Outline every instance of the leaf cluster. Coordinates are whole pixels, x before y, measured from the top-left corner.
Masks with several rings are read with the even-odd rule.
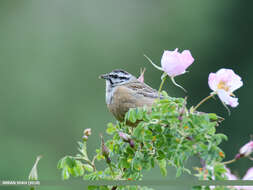
[[[228,138],[224,134],[216,133],[216,129],[219,124],[219,117],[213,113],[208,113],[194,112],[187,108],[187,104],[186,99],[169,97],[164,91],[163,94],[164,98],[156,101],[151,109],[145,107],[141,108],[130,109],[125,116],[124,122],[119,122],[115,124],[109,123],[106,132],[112,137],[104,143],[109,150],[108,155],[111,161],[104,170],[97,171],[95,167],[95,161],[100,161],[105,159],[103,149],[97,149],[94,159],[91,162],[88,158],[86,150],[86,142],[80,143],[80,150],[81,154],[74,157],[67,156],[59,161],[58,168],[62,170],[63,179],[68,179],[69,175],[76,176],[83,176],[84,179],[95,180],[101,179],[126,180],[141,180],[143,171],[148,170],[158,165],[163,176],[167,176],[167,167],[171,166],[176,168],[176,176],[178,177],[184,172],[191,174],[195,172],[194,175],[203,180],[226,179],[224,165],[221,163],[225,156],[224,152],[219,147],[220,143]],[[195,167],[195,171],[187,167],[187,161],[192,157],[197,157],[200,161],[200,165]],[[127,125],[129,122],[138,124],[134,128]],[[139,188],[141,187],[133,186],[130,188]],[[131,187],[117,187],[120,188],[129,188]],[[105,186],[99,188],[109,188]]]

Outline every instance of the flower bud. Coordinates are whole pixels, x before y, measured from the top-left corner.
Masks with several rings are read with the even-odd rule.
[[[134,140],[130,139],[129,144],[131,147],[132,148],[134,148]]]
[[[138,78],[139,81],[143,83],[144,83],[144,74],[146,69],[144,67],[143,71],[141,68],[140,74],[141,73],[139,77]]]
[[[120,132],[118,132],[119,135],[122,140],[126,142],[129,142],[130,138],[129,137],[126,133]]]
[[[134,148],[134,140],[132,139],[131,138],[128,134],[122,132],[118,132],[118,133],[120,137],[124,142],[128,142],[130,146],[130,147]]]
[[[249,142],[242,147],[241,148],[239,151],[239,152],[242,158],[244,156],[245,157],[249,156],[253,151],[253,141],[251,141]]]
[[[161,64],[163,71],[167,73],[170,77],[174,77],[185,73],[187,68],[194,62],[194,59],[191,54],[189,50],[184,50],[182,53],[178,52],[178,48],[177,47],[174,51],[170,51],[166,50],[164,52],[161,60]]]
[[[84,135],[83,135],[82,139],[84,140],[82,141],[87,141],[88,140],[88,136]]]
[[[102,154],[105,158],[107,163],[110,164],[111,163],[111,159],[109,157],[109,150],[106,146],[104,142],[103,136],[101,135],[100,134],[101,140],[101,148]]]

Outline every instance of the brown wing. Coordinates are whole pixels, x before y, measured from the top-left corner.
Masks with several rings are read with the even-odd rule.
[[[132,89],[137,93],[135,94],[141,95],[145,96],[143,97],[152,98],[158,98],[158,91],[152,88],[146,84],[141,82],[137,80],[133,80],[135,81],[132,81],[128,83],[127,83],[123,85],[131,89]]]
[[[125,113],[131,108],[142,107],[144,106],[151,107],[158,95],[157,91],[153,89],[147,85],[138,81],[131,81],[133,82],[129,83],[116,87],[114,93],[113,97],[112,102],[108,107],[110,111],[115,116],[117,120],[122,121],[124,120]]]

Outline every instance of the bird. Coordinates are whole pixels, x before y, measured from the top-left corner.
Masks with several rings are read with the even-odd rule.
[[[130,108],[135,108],[142,107],[146,106],[147,108],[151,108],[155,100],[163,96],[158,93],[159,92],[136,78],[136,77],[126,71],[119,69],[115,69],[109,73],[103,74],[98,77],[106,80],[106,89],[105,98],[107,106],[109,110],[114,116],[118,121],[123,122],[126,114]],[[136,123],[130,123],[126,123],[131,126],[136,126]]]

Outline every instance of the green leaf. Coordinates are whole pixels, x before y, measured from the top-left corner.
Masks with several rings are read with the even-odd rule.
[[[79,175],[77,176],[81,176],[85,173],[84,172],[83,164],[79,161],[77,159],[76,163],[76,167],[74,168],[75,172]]]
[[[110,190],[109,187],[105,186],[100,186],[100,189],[98,190]]]
[[[182,172],[182,168],[180,166],[178,169],[177,167],[176,177],[177,177],[181,176]]]
[[[88,190],[99,190],[99,186],[88,186]]]
[[[58,162],[57,167],[58,169],[62,169],[64,166],[64,161],[65,157],[61,158]]]
[[[128,118],[128,120],[132,122],[133,123],[135,123],[137,119],[136,116],[138,115],[136,113],[137,109],[132,109],[132,108],[127,112],[129,113]]]
[[[160,171],[163,176],[167,176],[167,172],[166,163],[167,165],[166,159],[161,159],[163,160],[158,160],[158,164],[160,169]]]
[[[143,109],[141,108],[137,108],[136,111],[136,116],[137,120],[142,120],[143,116]]]
[[[73,168],[76,164],[76,160],[72,157],[68,156],[66,156],[64,160],[64,162],[69,168]]]
[[[218,116],[214,113],[209,113],[208,115],[210,120],[217,121],[218,120]]]
[[[91,172],[93,172],[93,167],[88,164],[83,164],[83,168],[84,167],[86,171]]]
[[[119,166],[122,168],[130,168],[131,159],[122,158],[124,159],[120,159]]]
[[[107,125],[107,129],[106,130],[107,134],[111,135],[116,132],[116,128],[112,123],[108,123]]]
[[[154,168],[155,164],[154,158],[151,158],[151,164],[152,168]]]
[[[70,176],[68,170],[68,169],[66,166],[64,169],[63,167],[62,174],[62,178],[63,180],[67,180]]]
[[[168,96],[167,92],[163,90],[161,93],[163,97],[168,97]]]
[[[134,127],[133,136],[134,136],[138,139],[141,138],[142,133],[144,129],[143,126],[139,125],[135,128]]]
[[[166,155],[165,154],[162,150],[158,150],[158,157],[159,155],[158,159],[160,160],[164,159]]]
[[[153,139],[153,135],[151,131],[149,130],[145,130],[144,139],[146,141],[151,141]]]
[[[139,171],[142,170],[142,166],[140,161],[138,160],[134,160],[133,162],[133,166],[135,170]]]

